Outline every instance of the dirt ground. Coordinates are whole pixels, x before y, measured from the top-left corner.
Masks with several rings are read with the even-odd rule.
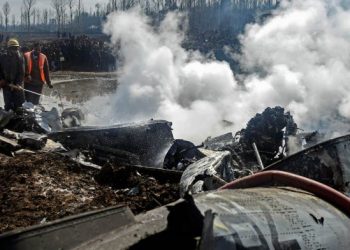
[[[135,214],[141,213],[177,200],[179,187],[177,183],[164,183],[151,176],[140,175],[137,171],[126,168],[113,166],[113,169],[100,171],[83,167],[69,159],[57,154],[23,154],[13,158],[0,154],[0,234],[20,227],[25,227],[42,223],[75,214],[121,204],[128,205]]]
[[[117,77],[117,73],[113,72],[87,72],[67,71],[56,71],[54,72],[50,72],[51,80],[54,82],[65,80],[78,79],[90,78],[94,78],[99,79],[99,78],[108,79],[116,79]]]

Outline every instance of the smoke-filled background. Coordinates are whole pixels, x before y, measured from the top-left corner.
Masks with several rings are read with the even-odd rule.
[[[122,61],[119,76],[120,85],[115,95],[104,97],[96,97],[87,104],[86,108],[97,116],[89,116],[89,124],[116,123],[146,120],[152,118],[173,121],[174,137],[191,140],[198,143],[208,136],[215,136],[230,131],[235,132],[244,127],[249,119],[266,108],[280,105],[291,112],[299,126],[306,130],[318,130],[329,133],[333,136],[349,131],[350,106],[350,11],[342,1],[316,0],[282,1],[279,8],[262,24],[247,25],[245,33],[241,37],[241,55],[236,55],[245,74],[237,78],[227,63],[211,60],[197,52],[190,52],[183,49],[181,43],[185,37],[186,17],[175,13],[169,13],[159,27],[155,28],[150,25],[150,20],[136,9],[126,12],[113,13],[109,15],[103,31],[111,37],[111,42],[118,52]]]

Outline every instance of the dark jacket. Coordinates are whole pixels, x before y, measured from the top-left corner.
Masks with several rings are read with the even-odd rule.
[[[0,80],[4,80],[8,83],[17,84],[19,85],[23,83],[25,71],[25,61],[23,56],[20,51],[12,53],[8,51],[5,54],[1,55],[0,60]]]

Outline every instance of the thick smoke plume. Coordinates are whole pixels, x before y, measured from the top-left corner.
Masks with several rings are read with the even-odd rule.
[[[243,47],[241,61],[248,72],[258,72],[246,78],[245,83],[248,89],[247,95],[250,100],[259,100],[263,103],[269,102],[267,99],[292,111],[299,125],[307,129],[319,129],[331,133],[338,132],[343,133],[349,131],[350,107],[349,97],[350,91],[350,12],[341,1],[313,0],[282,1],[281,9],[277,10],[274,16],[263,25],[253,25],[249,27],[241,40]],[[264,96],[258,92],[258,87],[267,92]],[[253,103],[249,102],[245,104],[251,106]]]
[[[185,26],[184,19],[181,15],[173,13],[168,15],[157,30],[151,27],[150,21],[136,10],[111,14],[105,26],[105,32],[111,35],[111,41],[119,51],[123,64],[119,78],[120,85],[116,94],[109,102],[106,112],[114,118],[113,122],[124,122],[146,120],[151,118],[158,119],[164,119],[174,122],[175,137],[201,140],[211,134],[219,134],[225,131],[223,125],[228,123],[223,120],[232,120],[233,114],[230,108],[237,97],[237,85],[232,72],[228,64],[220,62],[206,62],[204,58],[197,53],[191,54],[183,49],[180,45],[184,38],[184,34],[179,30],[180,26]],[[233,127],[225,129],[232,132]]]
[[[143,120],[152,118],[169,120],[173,122],[175,137],[188,139],[198,143],[210,135],[217,135],[230,131],[236,131],[245,126],[247,121],[258,112],[262,112],[266,107],[280,105],[291,111],[300,127],[307,130],[318,129],[328,132],[347,132],[350,118],[350,12],[341,1],[313,0],[283,1],[280,7],[272,16],[262,24],[255,24],[247,26],[245,34],[241,36],[242,52],[239,56],[240,63],[247,73],[239,83],[227,63],[207,60],[198,53],[189,53],[180,46],[185,34],[178,27],[184,27],[182,15],[172,13],[167,16],[159,28],[152,28],[150,21],[137,10],[113,13],[109,16],[104,28],[105,33],[111,35],[111,43],[118,49],[123,62],[119,77],[120,86],[116,94],[110,98],[90,101],[91,108],[97,103],[103,110],[100,114],[114,123]]]

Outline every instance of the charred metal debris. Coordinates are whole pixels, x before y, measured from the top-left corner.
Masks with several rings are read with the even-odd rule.
[[[152,236],[134,245],[131,249],[147,249],[157,242],[161,245],[171,242],[175,248],[194,249],[210,249],[218,243],[217,232],[230,225],[225,224],[228,220],[224,207],[207,207],[205,200],[215,199],[224,202],[233,193],[221,193],[217,195],[203,194],[194,199],[192,195],[220,188],[233,181],[260,173],[277,170],[297,174],[327,185],[349,196],[350,192],[350,135],[319,143],[323,140],[323,135],[316,132],[306,133],[300,131],[291,114],[280,107],[270,108],[252,118],[245,128],[234,134],[228,133],[214,138],[208,137],[200,146],[181,139],[174,139],[170,122],[158,120],[104,127],[90,127],[82,126],[84,115],[77,109],[64,110],[61,115],[55,108],[47,112],[42,108],[26,105],[15,113],[0,110],[0,157],[1,209],[4,216],[0,216],[1,232],[23,227],[42,224],[59,219],[58,224],[62,223],[61,219],[68,215],[75,215],[83,212],[104,209],[94,215],[104,217],[107,210],[112,206],[124,205],[129,207],[133,213],[137,214],[161,207],[162,230]],[[219,241],[227,247],[238,246],[239,238],[222,237]],[[0,237],[0,246],[14,245],[11,239],[14,234]],[[299,243],[294,241],[274,242],[270,244],[292,247]],[[135,221],[127,216],[129,210],[117,208],[112,211],[119,211],[129,223]],[[184,196],[184,201],[180,201],[164,210],[164,206],[179,199]],[[247,216],[240,219],[240,223],[253,223]],[[218,218],[223,223],[223,227],[212,226]],[[267,247],[271,242],[259,236],[261,241]],[[262,191],[256,190],[249,194],[259,196]],[[271,189],[273,195],[283,191]],[[251,205],[237,200],[243,204],[249,210]],[[320,218],[308,215],[313,221]],[[193,227],[186,227],[191,220]],[[237,195],[247,197],[247,193]],[[261,234],[254,228],[256,235]],[[132,239],[127,245],[132,246]]]

